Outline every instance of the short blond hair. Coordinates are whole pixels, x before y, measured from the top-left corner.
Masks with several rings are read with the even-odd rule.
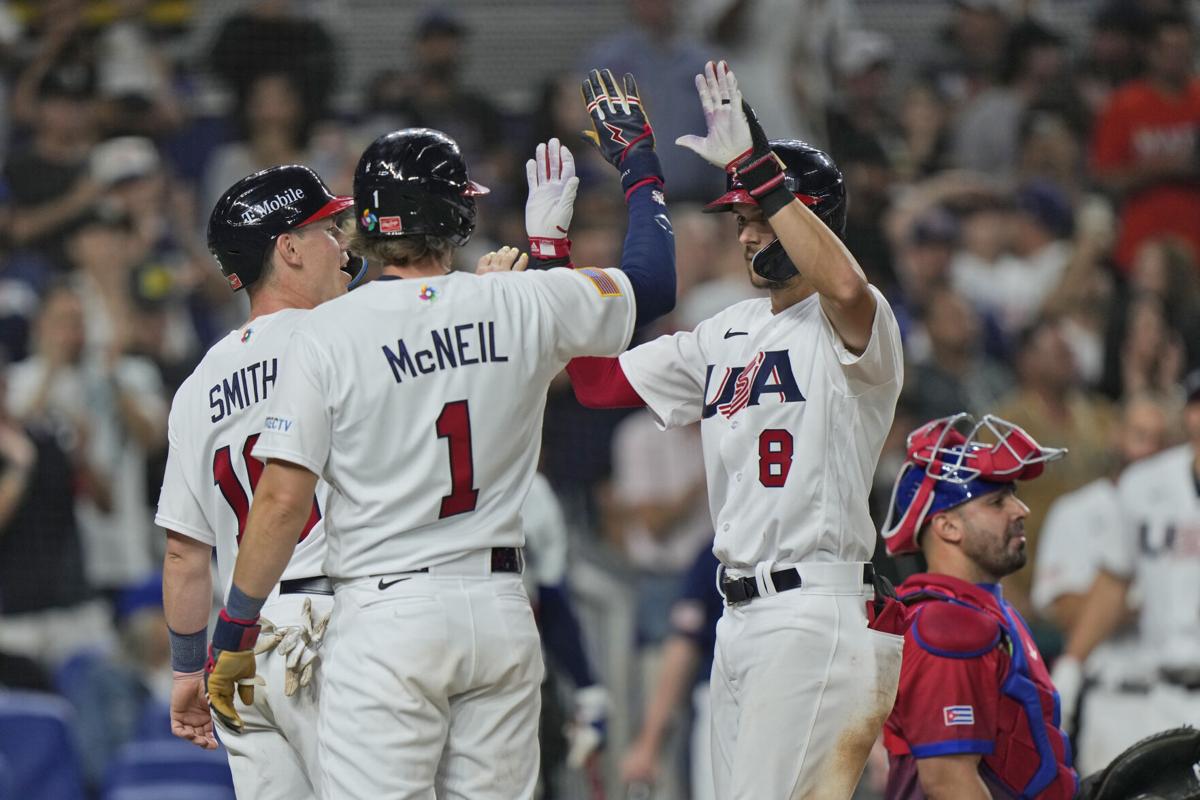
[[[383,267],[390,266],[405,267],[428,259],[432,259],[448,267],[455,247],[447,238],[420,235],[386,238],[364,236],[360,231],[355,231],[349,244],[350,251],[357,255],[364,257],[373,265]]]

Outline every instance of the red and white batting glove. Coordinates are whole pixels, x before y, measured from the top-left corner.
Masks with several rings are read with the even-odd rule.
[[[529,190],[525,211],[526,229],[530,244],[530,255],[537,259],[544,260],[570,259],[569,227],[573,216],[573,207],[579,183],[575,173],[575,164],[571,152],[554,137],[547,143],[538,144],[534,158],[525,163]]]
[[[676,138],[676,144],[691,150],[712,164],[732,172],[737,164],[753,152],[754,144],[735,75],[724,61],[714,63],[710,61],[706,64],[704,73],[696,76],[695,82],[708,130],[704,137],[689,134]]]

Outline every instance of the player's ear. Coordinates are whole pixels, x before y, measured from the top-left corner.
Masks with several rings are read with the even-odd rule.
[[[964,538],[965,529],[956,508],[946,512],[938,514],[930,521],[927,533],[934,541],[950,544],[960,544]]]

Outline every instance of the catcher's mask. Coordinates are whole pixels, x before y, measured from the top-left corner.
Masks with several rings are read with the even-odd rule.
[[[894,486],[883,531],[888,553],[894,555],[919,551],[918,535],[924,524],[940,513],[954,508],[975,498],[1006,488],[1016,480],[1032,480],[1042,473],[1045,463],[1063,457],[1067,449],[1042,447],[1019,426],[990,414],[977,420],[967,412],[931,421],[912,432],[907,439],[907,457]]]

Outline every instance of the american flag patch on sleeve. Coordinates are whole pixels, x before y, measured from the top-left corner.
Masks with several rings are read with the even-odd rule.
[[[973,705],[956,705],[954,706],[948,706],[943,708],[944,722],[945,726],[968,725],[972,725],[975,723]]]
[[[618,285],[607,273],[602,270],[593,268],[583,268],[575,270],[575,272],[587,278],[595,287],[602,297],[610,297],[621,296],[622,292]]]

